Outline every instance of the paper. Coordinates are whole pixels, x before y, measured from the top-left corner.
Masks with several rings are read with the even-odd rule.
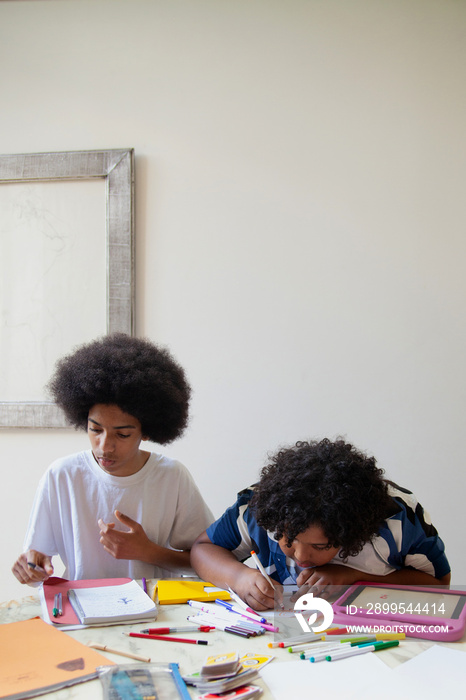
[[[154,619],[156,615],[156,605],[135,581],[131,581],[122,585],[101,587],[81,588],[71,589],[68,593],[69,599],[80,619],[83,624],[94,624],[109,621],[142,621]]]
[[[97,677],[96,667],[113,664],[105,657],[69,636],[54,628],[38,618],[34,619],[0,625],[0,646],[2,650],[0,670],[0,698],[26,698],[88,680]]]
[[[392,672],[373,652],[337,661],[314,663],[302,660],[280,663],[272,663],[261,669],[260,674],[276,700],[289,700],[295,698],[323,697],[327,700],[360,700],[362,690],[366,685],[373,684],[379,688],[385,684],[391,684]],[[395,697],[400,698],[397,687],[395,694],[391,685],[391,700]],[[372,695],[371,700],[375,697],[379,700],[380,695]],[[410,700],[421,696],[413,695]]]

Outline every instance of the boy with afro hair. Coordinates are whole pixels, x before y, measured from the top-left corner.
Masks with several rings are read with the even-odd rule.
[[[269,577],[280,584],[295,584],[318,595],[328,596],[324,589],[350,585],[359,580],[411,585],[449,584],[450,568],[444,552],[444,546],[428,516],[411,492],[382,478],[383,470],[377,468],[374,458],[366,456],[341,439],[334,442],[324,439],[319,441],[297,443],[292,447],[279,450],[262,470],[259,483],[239,493],[236,503],[199,536],[191,551],[191,562],[199,576],[221,587],[230,587],[251,607],[260,610],[274,608],[274,589],[259,571],[244,564],[253,549]]]
[[[191,390],[183,370],[166,349],[158,347],[147,340],[116,333],[84,345],[59,361],[49,386],[52,396],[72,425],[88,432],[91,449],[55,461],[41,479],[35,498],[24,545],[24,550],[11,569],[19,582],[35,584],[53,575],[52,556],[59,555],[65,566],[64,576],[70,580],[121,577],[140,578],[165,578],[190,571],[189,550],[196,537],[213,519],[190,474],[180,462],[140,448],[141,442],[147,440],[162,444],[171,442],[181,435],[187,424]]]

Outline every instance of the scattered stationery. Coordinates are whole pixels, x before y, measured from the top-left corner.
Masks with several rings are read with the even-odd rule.
[[[179,672],[178,663],[152,663],[144,666],[128,664],[120,666],[106,667],[99,669],[99,676],[102,686],[104,700],[135,700],[164,698],[190,700],[190,696],[185,683]]]
[[[0,673],[0,698],[9,698],[18,700],[50,692],[97,677],[97,668],[105,664],[112,666],[112,662],[102,655],[68,635],[64,635],[37,617],[29,620],[0,625],[0,646],[2,650]]]
[[[182,580],[159,580],[153,594],[157,593],[159,604],[178,604],[185,603],[189,600],[206,601],[213,601],[217,598],[225,600],[230,599],[230,595],[228,591],[219,588],[207,582],[186,579]]]
[[[68,590],[68,598],[81,624],[88,625],[115,623],[143,622],[155,619],[157,612],[156,605],[135,580],[126,583],[114,586],[81,588],[72,588]]]

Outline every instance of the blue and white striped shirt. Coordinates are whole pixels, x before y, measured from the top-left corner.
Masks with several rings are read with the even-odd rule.
[[[388,491],[393,500],[394,514],[387,518],[376,536],[364,545],[363,550],[357,555],[344,560],[337,555],[330,563],[341,564],[368,573],[382,576],[405,567],[411,567],[439,578],[449,573],[450,567],[444,551],[444,545],[429,517],[412,493],[388,481]],[[250,487],[239,493],[235,504],[226,510],[224,514],[207,529],[207,535],[213,543],[233,552],[238,560],[243,561],[249,558],[252,549],[256,552],[267,573],[274,579],[284,584],[294,584],[301,570],[294,561],[283,553],[273,534],[258,525],[250,505],[254,487]]]

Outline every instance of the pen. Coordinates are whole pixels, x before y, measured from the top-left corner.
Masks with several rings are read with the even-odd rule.
[[[105,651],[137,660],[145,662],[150,663],[151,659],[147,657],[140,656],[132,653],[114,649],[102,644],[94,643],[88,643],[87,646],[98,650]]]
[[[62,607],[62,593],[60,592],[54,595],[54,607],[52,612],[54,617],[60,616],[63,614]]]
[[[250,553],[257,567],[260,572],[269,583],[278,595],[277,589],[275,584],[265,570],[256,553],[253,549]],[[283,610],[284,606],[283,602],[278,601],[279,605]]]
[[[148,635],[140,633],[135,633],[131,632],[129,633],[123,632],[126,636],[146,639],[167,641],[174,642],[186,643],[191,644],[208,645],[208,641],[204,640],[181,638],[177,637],[173,637],[166,635]]]
[[[205,625],[196,627],[191,626],[173,627],[150,628],[139,631],[143,634],[169,634],[174,632],[176,633],[193,632],[197,631],[202,632],[208,632],[216,628],[212,626]]]
[[[44,568],[43,569],[40,565],[33,563],[35,562],[30,562],[28,561],[27,563],[28,567],[32,568],[32,569],[41,573],[47,573]]]

